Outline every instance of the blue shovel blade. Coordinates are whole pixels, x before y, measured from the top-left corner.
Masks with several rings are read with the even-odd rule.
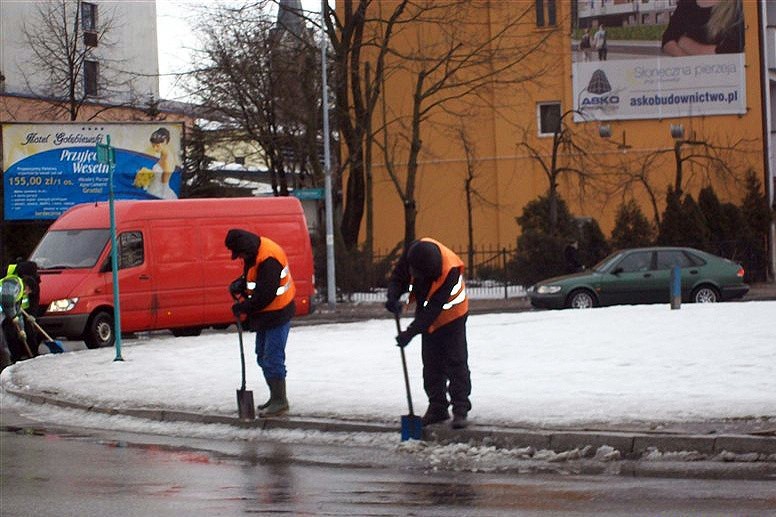
[[[401,418],[401,441],[406,441],[410,439],[422,440],[422,424],[420,416],[410,415],[403,415]]]

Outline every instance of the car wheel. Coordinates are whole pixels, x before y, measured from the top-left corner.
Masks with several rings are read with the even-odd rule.
[[[113,316],[107,312],[98,312],[91,317],[84,332],[83,339],[88,349],[95,349],[101,347],[113,346],[115,336],[115,332]]]
[[[692,294],[691,299],[694,303],[715,303],[719,301],[719,295],[717,291],[714,287],[707,285],[703,285],[698,287],[694,290]]]
[[[589,290],[581,289],[572,292],[568,298],[567,307],[572,308],[579,309],[592,308],[596,306],[596,300],[594,295]]]
[[[202,327],[184,327],[182,328],[177,328],[171,329],[173,336],[178,337],[184,337],[199,336],[202,331]]]

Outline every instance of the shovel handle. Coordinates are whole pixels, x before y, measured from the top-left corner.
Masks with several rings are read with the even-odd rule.
[[[48,341],[55,341],[51,337],[42,327],[33,316],[29,315],[23,308],[20,312],[26,316],[30,322],[31,321],[38,331],[40,331],[43,335]]]
[[[408,372],[405,355],[404,347],[398,347],[400,348],[402,363],[405,385],[410,416],[414,416],[413,406],[412,402]],[[396,324],[397,332],[401,334],[401,329],[400,322],[398,314],[394,314]]]
[[[244,391],[246,387],[246,380],[245,365],[244,350],[242,332],[242,325],[239,317],[236,317],[236,324],[238,332],[239,344],[240,349],[241,369],[242,380],[241,383],[241,390]]]

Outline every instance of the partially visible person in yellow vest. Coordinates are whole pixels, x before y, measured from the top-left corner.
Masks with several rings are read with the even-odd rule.
[[[295,313],[294,298],[296,291],[286,254],[278,244],[268,238],[240,229],[229,229],[224,243],[232,253],[232,260],[239,258],[244,260],[243,274],[230,285],[230,291],[241,300],[233,304],[232,311],[238,319],[247,314],[248,328],[256,332],[256,343],[255,350],[258,362],[270,391],[270,399],[258,407],[260,417],[284,415],[289,409],[286,388],[285,348],[290,327],[290,322]]]
[[[3,317],[0,326],[2,330],[4,342],[9,354],[11,363],[37,356],[39,337],[33,325],[29,324],[23,314],[22,309],[29,312],[37,311],[39,292],[37,276],[37,264],[25,261],[18,264],[10,264],[6,270],[6,274],[0,281],[0,305]]]
[[[447,407],[452,404],[453,420],[451,425],[455,430],[467,427],[467,415],[471,408],[470,400],[471,386],[466,333],[466,322],[468,315],[468,302],[464,280],[464,263],[453,251],[432,238],[425,237],[410,243],[398,261],[390,277],[385,307],[391,312],[400,315],[402,308],[400,296],[409,290],[411,302],[415,302],[415,317],[408,327],[396,337],[397,345],[404,348],[416,334],[422,334],[422,351],[424,388],[429,401],[428,409],[422,419],[423,426],[445,421],[451,418]]]

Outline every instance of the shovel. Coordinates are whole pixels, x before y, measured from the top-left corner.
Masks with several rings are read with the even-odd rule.
[[[420,417],[414,414],[407,368],[404,347],[400,347],[403,370],[409,410],[409,415],[401,415],[401,441],[406,441],[410,439],[422,440],[422,422]],[[397,333],[401,333],[399,315],[395,314]]]
[[[252,420],[256,419],[253,392],[246,390],[246,383],[245,366],[244,351],[242,333],[242,326],[238,317],[236,321],[239,339],[241,364],[242,380],[241,388],[236,391],[239,417],[242,420]]]
[[[48,348],[51,353],[56,354],[63,353],[64,349],[63,345],[60,341],[52,339],[40,325],[33,316],[29,315],[24,309],[21,309],[22,314],[27,318],[27,320],[32,322],[37,329],[46,339],[43,344]]]

